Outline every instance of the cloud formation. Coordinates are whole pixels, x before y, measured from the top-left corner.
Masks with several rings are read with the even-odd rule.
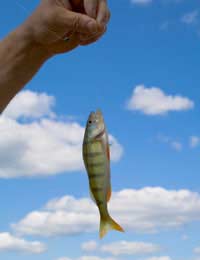
[[[29,90],[27,90],[19,92],[19,94],[15,96],[4,111],[3,114],[7,117],[15,119],[22,118],[40,118],[44,116],[51,116],[54,114],[52,110],[52,109],[55,104],[55,98],[52,96],[50,96],[45,93],[39,93],[33,92]]]
[[[188,25],[190,25],[196,23],[198,20],[199,12],[198,10],[194,10],[194,11],[188,13],[184,15],[181,19],[182,22]]]
[[[196,136],[191,136],[190,139],[189,144],[191,148],[194,148],[200,145],[200,137]]]
[[[84,132],[84,128],[78,122],[71,122],[61,121],[57,119],[56,115],[52,112],[51,107],[54,102],[54,98],[45,94],[40,94],[29,91],[19,93],[8,107],[4,114],[0,118],[0,130],[1,134],[0,139],[0,162],[1,166],[0,171],[0,178],[34,177],[53,175],[65,172],[70,172],[84,170],[82,155],[82,144]],[[111,159],[114,161],[118,161],[121,157],[123,152],[123,148],[113,136],[109,135],[109,139],[111,144]],[[20,118],[32,119],[31,120],[21,123]],[[53,114],[55,118],[51,118]]]
[[[136,232],[149,233],[178,228],[194,221],[200,221],[200,194],[186,190],[168,190],[161,188],[147,187],[139,190],[127,189],[113,193],[111,201],[109,205],[109,209],[111,216],[125,228],[125,230]],[[40,210],[31,212],[18,222],[12,225],[13,229],[20,234],[29,235],[49,236],[66,235],[71,235],[90,232],[97,232],[99,228],[99,214],[96,207],[92,201],[87,198],[77,199],[71,196],[66,196],[48,202],[47,205]]]
[[[153,0],[131,0],[132,5],[133,4],[141,5],[145,6],[143,5],[147,5],[153,2],[151,1]]]
[[[144,260],[173,260],[168,256],[163,256],[159,257],[151,257]]]
[[[81,246],[84,251],[92,252],[93,251],[97,251],[111,254],[115,256],[124,255],[143,255],[155,253],[159,252],[162,248],[160,246],[155,244],[144,242],[131,241],[127,241],[123,240],[125,241],[121,241],[110,243],[99,245],[94,241],[89,241],[82,244]]]
[[[200,254],[200,247],[195,247],[193,251],[195,254]]]
[[[85,251],[90,252],[95,251],[98,247],[98,243],[97,245],[96,241],[90,241],[83,243],[81,246],[82,250]]]
[[[93,256],[80,256],[82,257],[75,258],[71,259],[73,258],[63,257],[56,259],[58,260],[116,260],[118,259],[107,257],[105,257],[101,258],[103,257]]]
[[[115,242],[108,244],[102,246],[101,249],[102,252],[109,253],[115,256],[124,255],[143,255],[155,253],[160,251],[160,246],[150,243],[138,242],[120,241],[119,242]]]
[[[179,95],[174,96],[165,94],[162,90],[156,87],[154,87],[148,88],[143,85],[137,85],[133,91],[132,95],[128,101],[127,106],[128,109],[134,111],[139,111],[143,113],[144,114],[153,116],[154,115],[164,115],[171,111],[182,111],[192,109],[194,106],[194,102],[187,98]]]
[[[43,210],[39,211],[34,211],[30,213],[24,218],[16,224],[12,225],[12,226],[18,233],[22,234],[33,235],[46,236],[69,235],[73,235],[88,232],[95,232],[98,228],[99,222],[99,218],[98,214],[97,209],[94,204],[91,200],[85,198],[81,199],[76,199],[71,196],[65,196],[60,199],[56,199],[50,202],[45,206]]]
[[[12,235],[8,233],[0,233],[0,251],[9,251],[26,252],[34,254],[40,254],[46,251],[46,246],[43,244],[37,241],[32,241],[34,242],[27,241],[21,238],[15,237]]]
[[[167,144],[173,149],[178,152],[180,152],[183,148],[183,147],[182,143],[167,136],[162,135],[158,135],[157,139],[158,139],[159,142]]]
[[[140,6],[149,6],[147,5],[151,4],[155,2],[156,3],[159,1],[149,0],[130,0],[132,4]],[[160,0],[160,2],[165,4],[168,3],[179,3],[183,1],[184,0]]]

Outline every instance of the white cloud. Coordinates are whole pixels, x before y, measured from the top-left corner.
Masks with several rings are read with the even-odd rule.
[[[58,260],[73,260],[71,258],[65,257],[61,257],[61,258],[56,259]]]
[[[127,230],[131,232],[142,232],[147,233],[158,232],[162,230],[175,229],[195,221],[200,221],[200,194],[186,190],[168,190],[161,188],[153,188],[149,187],[138,190],[128,189],[113,193],[111,201],[109,205],[109,209],[111,216]],[[18,222],[12,226],[15,231],[21,234],[45,236],[68,235],[90,232],[96,232],[99,228],[99,215],[97,208],[91,200],[86,198],[79,199],[69,196],[51,200],[42,210],[31,212]]]
[[[73,259],[72,258],[64,257],[57,259],[58,260],[116,260],[115,258],[105,257],[101,258],[103,257],[93,256],[81,256],[81,257]]]
[[[189,239],[189,236],[185,234],[184,233],[181,237],[181,239],[185,241]]]
[[[67,122],[61,121],[47,117],[31,122],[22,123],[14,119],[25,115],[23,111],[27,111],[26,116],[33,117],[45,116],[50,109],[51,100],[54,99],[44,94],[36,94],[33,92],[28,91],[20,93],[13,101],[14,106],[11,102],[11,110],[8,105],[8,111],[5,115],[0,117],[0,162],[1,166],[0,171],[0,178],[5,178],[41,176],[53,175],[65,172],[84,170],[82,155],[82,144],[84,132],[84,127],[75,122]],[[111,146],[111,158],[113,161],[117,161],[121,158],[123,151],[122,147],[113,136],[109,135]],[[37,112],[32,107],[26,110],[24,104],[20,105],[21,99],[22,99],[33,95],[34,103],[41,107]],[[16,115],[14,113],[16,107]],[[51,114],[54,112],[48,112]]]
[[[112,161],[116,162],[120,160],[123,154],[123,149],[122,145],[118,142],[116,138],[111,135],[109,135],[110,150],[111,158]]]
[[[104,245],[101,247],[101,251],[104,252],[109,253],[115,256],[124,255],[143,255],[155,253],[161,250],[160,246],[150,243],[138,242],[120,241],[118,242],[116,242]]]
[[[84,251],[92,252],[93,251],[98,251],[111,254],[115,256],[124,255],[143,255],[155,253],[160,251],[161,247],[158,245],[150,243],[133,241],[121,241],[110,243],[104,244],[100,246],[94,241],[89,241],[82,244],[81,247]]]
[[[182,22],[189,25],[192,24],[196,23],[198,18],[199,12],[198,10],[195,10],[191,12],[184,15],[181,19]]]
[[[66,196],[61,199],[50,201],[42,211],[34,211],[30,213],[23,219],[18,223],[13,226],[16,231],[22,234],[27,234],[44,236],[65,235],[70,235],[88,232],[93,232],[97,230],[99,222],[99,218],[97,210],[92,201],[88,199],[76,199],[70,196]]]
[[[163,22],[160,26],[160,30],[162,31],[164,31],[168,30],[168,29],[171,24],[169,21],[167,21]]]
[[[171,148],[179,152],[180,151],[181,151],[183,147],[182,143],[181,143],[178,141],[174,140],[171,138],[167,136],[162,135],[158,135],[157,140],[158,138],[158,141],[169,145]]]
[[[103,257],[93,256],[83,256],[75,260],[117,260],[115,258],[109,257],[105,257],[101,258]]]
[[[132,4],[134,4],[140,6],[146,6],[154,2],[155,2],[155,3],[159,1],[147,0],[130,0]],[[173,3],[179,3],[183,1],[184,0],[160,0],[160,2],[164,4]]]
[[[162,115],[166,114],[171,111],[181,111],[190,109],[194,107],[194,103],[190,99],[178,95],[174,96],[165,94],[162,90],[156,87],[147,88],[143,85],[139,85],[135,87],[135,88],[132,95],[127,104],[127,109],[135,111],[139,111],[147,115]]]
[[[3,114],[4,115],[11,118],[15,119],[23,117],[27,118],[39,118],[43,116],[49,116],[53,115],[52,108],[54,106],[55,102],[55,98],[52,96],[50,96],[45,93],[38,93],[27,90],[23,91],[22,91],[17,95],[15,97],[10,103],[4,111]]]
[[[173,260],[168,256],[163,256],[159,257],[151,257],[144,260]]]
[[[197,248],[193,248],[195,249],[193,250],[195,254],[200,254],[200,247],[195,247]]]
[[[146,5],[152,3],[152,0],[131,0],[131,3],[139,5]]]
[[[20,238],[15,237],[8,233],[0,233],[0,251],[13,251],[26,252],[36,254],[40,254],[46,251],[46,246],[43,244],[37,241],[30,242]]]
[[[97,245],[96,241],[90,241],[83,243],[81,246],[82,250],[90,252],[96,250],[98,247],[98,243]]]
[[[181,151],[182,149],[182,144],[181,143],[176,141],[172,141],[171,145],[173,149],[177,151]]]
[[[189,143],[191,148],[194,148],[200,145],[200,137],[195,136],[191,136],[190,139]]]

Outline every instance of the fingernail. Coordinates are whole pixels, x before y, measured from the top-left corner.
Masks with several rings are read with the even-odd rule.
[[[106,25],[104,24],[98,23],[98,32],[102,32],[106,29]]]
[[[92,33],[96,33],[98,31],[98,27],[96,22],[94,21],[89,21],[87,25],[88,30]]]
[[[100,25],[105,27],[107,23],[107,22],[106,18],[101,18],[103,19],[99,20],[99,24],[102,24]]]

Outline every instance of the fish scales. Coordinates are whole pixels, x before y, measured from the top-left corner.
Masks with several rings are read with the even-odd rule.
[[[83,158],[87,172],[89,180],[89,184],[92,197],[96,204],[99,210],[100,216],[100,227],[99,234],[101,238],[108,232],[108,230],[114,229],[123,232],[122,227],[113,220],[110,216],[108,212],[107,203],[109,201],[111,194],[110,171],[110,160],[109,149],[108,136],[105,125],[103,117],[101,111],[97,111],[96,113],[94,112],[91,113],[88,119],[85,132],[83,144]]]
[[[97,142],[92,142],[87,144],[86,147],[86,162],[89,180],[90,187],[94,197],[97,201],[104,201],[105,199],[105,194],[106,184],[105,177],[106,179],[105,159],[105,153],[103,149],[102,145],[100,141],[95,141]],[[91,154],[88,157],[87,154]]]

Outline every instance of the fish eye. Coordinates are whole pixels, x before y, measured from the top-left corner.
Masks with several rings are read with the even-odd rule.
[[[92,121],[90,119],[89,124],[92,124]]]

